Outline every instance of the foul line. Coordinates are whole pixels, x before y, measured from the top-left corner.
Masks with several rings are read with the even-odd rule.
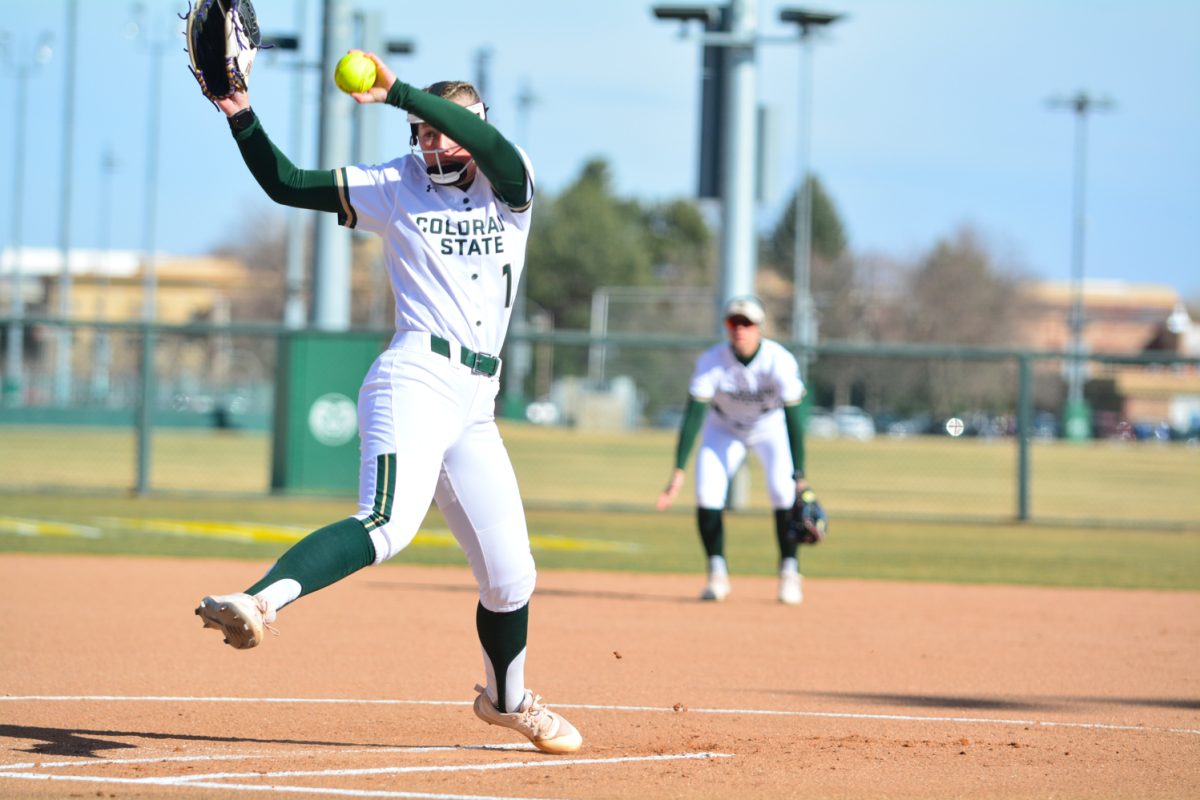
[[[13,767],[0,767],[0,779],[7,778],[30,780],[63,781],[206,788],[261,792],[267,791],[364,797],[425,798],[429,800],[536,800],[532,798],[513,798],[496,796],[374,790],[333,789],[321,787],[227,783],[227,779],[313,777],[345,777],[370,775],[478,771],[589,765],[598,765],[721,758],[732,758],[734,754],[704,752],[700,753],[668,754],[606,758],[536,760],[523,762],[359,769],[226,773],[155,778],[126,778],[91,776],[42,774],[4,771]]]
[[[324,787],[309,787],[278,785],[237,784],[216,782],[210,783],[182,783],[170,778],[132,778],[44,775],[0,772],[0,778],[53,781],[64,781],[107,784],[181,786],[227,790],[311,794],[333,796],[402,798],[416,798],[422,800],[548,800],[544,798],[505,797],[492,795],[471,795],[375,790],[355,790]]]
[[[167,756],[120,759],[104,759],[93,761],[64,761],[50,762],[46,761],[0,764],[0,772],[40,768],[62,768],[118,765],[234,761],[243,761],[267,758],[292,757],[310,757],[316,755],[375,755],[450,752],[473,750],[492,751],[528,750],[537,752],[532,744],[514,743],[510,744],[492,744],[444,746],[440,745],[374,748],[357,748],[345,749],[337,747],[318,749],[261,751],[235,755]]]
[[[1200,736],[1200,729],[1154,727],[1150,726],[1079,722],[1060,722],[1040,720],[920,715],[882,714],[761,709],[697,708],[678,709],[670,707],[553,703],[556,708],[635,712],[781,716],[822,718],[930,722],[946,722],[964,724],[1052,727],[1110,731],[1163,733]],[[52,701],[151,702],[341,704],[457,706],[471,705],[469,701],[414,700],[396,699],[292,698],[137,696],[0,696],[0,701]]]

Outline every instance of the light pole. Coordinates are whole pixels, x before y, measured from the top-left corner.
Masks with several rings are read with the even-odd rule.
[[[71,221],[71,191],[74,178],[73,158],[74,152],[74,116],[76,39],[78,15],[78,0],[68,0],[66,13],[65,74],[63,93],[64,98],[60,222],[60,238],[61,264],[59,294],[59,316],[65,322],[70,319],[72,279],[70,263]],[[71,358],[73,335],[70,327],[64,325],[59,329],[57,338],[54,395],[56,405],[65,407],[70,404],[72,379]]]
[[[111,287],[109,250],[111,238],[111,220],[113,175],[118,164],[112,146],[107,145],[101,159],[101,188],[98,205],[99,215],[99,257],[98,262],[99,282],[95,317],[102,323],[106,322],[108,295]],[[100,327],[95,331],[91,398],[95,402],[103,402],[109,399],[111,360],[111,348],[108,328]]]
[[[1048,104],[1051,109],[1067,109],[1075,114],[1073,211],[1071,287],[1072,300],[1068,320],[1070,339],[1067,366],[1067,401],[1064,410],[1064,431],[1067,439],[1080,440],[1090,438],[1090,412],[1084,399],[1084,356],[1083,333],[1085,325],[1083,295],[1083,284],[1086,219],[1085,205],[1086,195],[1086,177],[1087,115],[1093,111],[1111,110],[1116,105],[1108,98],[1096,98],[1081,90],[1071,97],[1049,99]]]
[[[667,5],[651,7],[655,17],[662,20],[676,20],[683,24],[698,20],[706,26],[701,38],[706,57],[720,48],[720,80],[712,94],[713,107],[701,109],[707,122],[710,111],[712,132],[721,136],[714,143],[719,154],[720,195],[722,207],[721,280],[715,307],[719,310],[731,297],[754,293],[757,252],[754,237],[754,169],[757,153],[756,120],[756,87],[757,83],[756,48],[761,39],[758,34],[757,4],[752,0],[731,0],[727,5]],[[721,335],[722,327],[719,314],[715,314],[717,335]],[[708,139],[702,137],[702,153]]]
[[[314,213],[297,208],[289,208],[287,214],[287,239],[285,269],[285,298],[283,321],[288,329],[300,329],[306,325],[307,318],[303,256],[304,228],[304,219]],[[307,69],[318,70],[320,63],[305,63],[301,60],[293,64],[292,99],[292,142],[291,147],[293,158],[299,158],[303,143],[302,130],[304,115],[303,75]],[[301,46],[300,36],[291,34],[263,35],[263,44],[269,46],[268,53],[276,49],[297,52]],[[307,0],[299,0],[294,9],[298,30],[302,30],[307,19]]]
[[[527,305],[527,293],[528,277],[519,281],[514,299],[510,321],[511,330],[518,335],[512,343],[509,357],[505,366],[505,384],[504,407],[505,417],[524,420],[526,403],[524,387],[532,366],[532,349],[528,341],[522,339],[529,329]],[[528,148],[529,118],[533,107],[539,101],[526,80],[522,80],[516,100],[517,112],[517,143],[523,147]]]
[[[7,333],[6,366],[2,393],[6,406],[22,405],[23,355],[23,318],[24,314],[22,233],[24,201],[25,125],[27,110],[28,80],[36,69],[51,60],[50,34],[43,33],[31,59],[24,63],[14,57],[8,45],[8,34],[4,33],[0,38],[0,48],[4,53],[5,61],[12,67],[17,85],[16,98],[14,148],[13,216],[10,252],[10,320]]]
[[[845,15],[811,11],[798,8],[784,8],[779,13],[780,21],[798,25],[801,57],[799,110],[800,114],[797,142],[798,182],[794,206],[793,296],[792,339],[802,346],[799,362],[802,378],[807,379],[807,368],[817,337],[817,321],[811,291],[812,188],[809,172],[811,126],[812,62],[812,41],[814,32],[841,19]]]
[[[137,494],[147,494],[149,486],[155,379],[154,363],[157,277],[155,257],[158,202],[157,203],[162,62],[166,42],[163,36],[148,35],[146,40],[151,60],[146,151],[145,198],[143,254],[143,328],[140,373],[140,389],[137,413],[137,470],[135,490]],[[139,19],[148,19],[144,5],[139,3],[134,6],[134,21],[129,30],[131,37],[137,37],[140,33]]]

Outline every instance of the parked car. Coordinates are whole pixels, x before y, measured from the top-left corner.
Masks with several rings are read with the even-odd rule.
[[[889,423],[886,430],[889,436],[896,438],[902,438],[912,436],[929,434],[934,425],[931,415],[927,414],[920,414],[914,416],[898,419]]]
[[[1031,433],[1033,438],[1046,440],[1049,439],[1054,439],[1058,437],[1058,424],[1057,417],[1051,412],[1046,411],[1036,412],[1034,416]]]
[[[838,406],[833,410],[832,414],[839,436],[867,442],[875,437],[875,426],[872,417],[862,409],[856,406]]]
[[[822,439],[830,439],[838,437],[838,424],[829,410],[822,407],[811,407],[808,411],[806,423],[806,435],[811,438]]]

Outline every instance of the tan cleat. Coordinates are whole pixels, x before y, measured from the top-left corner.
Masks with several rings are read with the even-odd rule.
[[[802,577],[798,572],[780,572],[778,592],[778,599],[780,603],[791,605],[799,605],[803,602]]]
[[[484,687],[476,685],[475,689],[479,693],[474,704],[474,713],[486,723],[510,728],[524,735],[541,751],[553,754],[563,754],[575,752],[581,747],[582,738],[578,730],[560,715],[541,704],[541,698],[527,690],[524,701],[516,712],[501,713],[489,698]]]
[[[205,596],[194,613],[202,618],[205,628],[214,628],[223,632],[225,643],[237,649],[248,649],[259,645],[263,639],[264,629],[277,633],[269,624],[275,620],[276,615],[265,602],[243,592],[217,596]]]
[[[706,585],[704,589],[700,595],[700,599],[704,601],[723,601],[730,594],[731,588],[729,579],[727,574],[713,573],[709,573]]]

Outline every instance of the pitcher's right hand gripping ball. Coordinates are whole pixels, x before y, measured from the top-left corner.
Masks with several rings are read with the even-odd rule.
[[[799,544],[817,544],[826,538],[828,524],[826,514],[816,497],[814,492],[810,489],[805,489],[797,498],[789,512],[788,533],[791,539]]]
[[[191,70],[200,85],[202,93],[211,101],[227,97],[237,91],[246,91],[251,67],[257,52],[262,46],[261,34],[252,0],[197,0],[184,17],[186,21],[185,35]]]

